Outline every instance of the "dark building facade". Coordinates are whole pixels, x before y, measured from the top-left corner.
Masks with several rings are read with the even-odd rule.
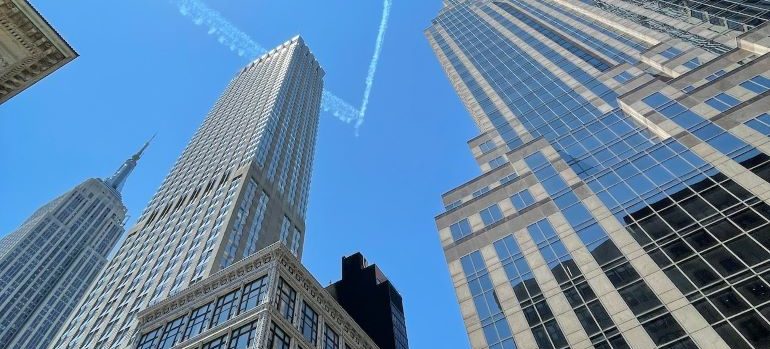
[[[342,279],[326,288],[338,302],[365,331],[381,349],[408,349],[408,344],[402,298],[396,289],[379,268],[374,264],[368,265],[362,253],[356,253],[342,259]]]

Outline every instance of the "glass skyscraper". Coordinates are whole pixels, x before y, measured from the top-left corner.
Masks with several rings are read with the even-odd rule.
[[[481,133],[467,142],[483,174],[442,195],[446,210],[435,219],[472,348],[770,348],[770,156],[770,34],[766,6],[748,2],[714,1],[548,0],[448,1],[425,33],[439,60]]]
[[[149,143],[125,162],[114,175],[106,179],[90,178],[40,208],[17,229],[0,239],[0,348],[45,349],[83,297],[99,273],[107,263],[107,257],[124,231],[126,209],[122,202],[121,190]]]
[[[301,256],[304,237],[304,225],[323,83],[324,72],[302,39],[295,37],[244,67],[226,88],[134,226],[129,231],[119,250],[49,348],[127,348],[137,329],[138,312],[275,242],[282,242],[297,257]]]

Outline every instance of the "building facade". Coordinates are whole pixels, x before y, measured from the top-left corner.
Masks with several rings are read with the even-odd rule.
[[[484,174],[442,195],[446,210],[435,219],[472,348],[770,348],[770,224],[770,137],[770,29],[765,8],[747,3],[705,2],[722,8],[698,12],[691,1],[673,10],[673,2],[620,0],[533,0],[449,1],[425,33],[440,62],[481,132],[467,143]],[[727,21],[741,17],[740,25]]]
[[[337,301],[368,334],[380,349],[408,349],[408,339],[402,297],[385,275],[375,264],[368,265],[362,253],[356,253],[350,256],[342,258],[342,278],[326,288]]]
[[[297,257],[301,256],[304,237],[304,216],[306,210],[324,74],[313,55],[300,37],[295,37],[257,59],[239,72],[216,103],[134,226],[114,258],[53,343],[50,348],[126,348],[135,331],[139,311],[236,262],[277,241],[284,243]]]
[[[0,348],[17,348],[36,349],[45,348],[83,297],[91,284],[107,262],[107,257],[124,231],[125,207],[122,202],[120,191],[147,145],[125,162],[112,177],[105,179],[89,179],[40,208],[15,231],[0,239]]]
[[[285,245],[276,243],[212,275],[181,292],[139,313],[139,329],[132,348],[139,349],[172,348],[201,349],[229,348],[234,349],[268,348],[273,349],[377,349],[378,347],[336,301],[313,277]]]
[[[0,104],[32,85],[54,71],[76,58],[77,54],[67,43],[26,0],[9,0],[0,4]]]

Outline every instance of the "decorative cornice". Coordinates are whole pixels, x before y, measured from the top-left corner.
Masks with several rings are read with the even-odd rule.
[[[280,269],[279,274],[291,277],[296,285],[301,285],[302,289],[301,293],[319,306],[325,315],[325,321],[333,323],[337,329],[344,331],[345,337],[353,340],[358,348],[365,349],[378,349],[377,345],[367,336],[365,331],[355,322],[339,304],[286,247],[282,243],[278,242],[196,283],[189,286],[185,290],[149,307],[138,314],[140,328],[149,323],[170,321],[173,314],[181,310],[187,311],[203,299],[210,298],[217,295],[224,290],[229,290],[240,281],[253,279],[254,274],[261,271],[267,272],[274,267]]]
[[[64,40],[26,0],[0,0],[0,55],[7,56],[0,59],[0,104],[4,102],[78,56],[77,54]],[[3,47],[12,52],[3,52]]]

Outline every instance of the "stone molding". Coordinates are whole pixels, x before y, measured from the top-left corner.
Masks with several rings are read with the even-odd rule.
[[[78,56],[78,55],[64,40],[26,0],[0,0],[0,56],[6,55],[0,58],[0,104],[4,102]],[[2,52],[10,49],[14,52]]]

